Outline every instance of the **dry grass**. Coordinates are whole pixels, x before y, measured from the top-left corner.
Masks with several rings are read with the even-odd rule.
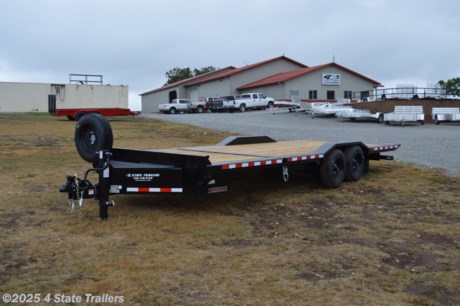
[[[127,304],[149,305],[162,304],[213,305],[218,304],[303,305],[421,305],[460,304],[460,207],[460,179],[446,176],[440,172],[389,162],[372,162],[370,173],[357,183],[345,183],[337,190],[322,189],[314,180],[296,174],[291,183],[280,185],[276,178],[267,177],[264,182],[240,181],[232,186],[233,192],[211,196],[114,196],[117,206],[108,210],[112,218],[109,222],[97,222],[98,206],[96,201],[86,200],[83,220],[67,212],[65,195],[58,193],[58,186],[64,182],[66,174],[81,173],[89,166],[78,157],[73,142],[74,123],[44,115],[4,115],[0,116],[0,241],[0,293],[33,293],[100,294],[123,295]],[[117,147],[152,148],[213,144],[226,137],[224,133],[156,121],[127,118],[111,120]]]

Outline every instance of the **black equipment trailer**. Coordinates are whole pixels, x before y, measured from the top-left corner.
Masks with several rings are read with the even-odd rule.
[[[385,145],[375,145],[358,142],[336,142],[299,140],[278,142],[266,136],[230,137],[213,146],[188,147],[156,150],[141,150],[113,148],[113,137],[111,127],[105,118],[95,113],[83,117],[78,123],[75,130],[75,142],[78,152],[83,159],[93,164],[81,180],[76,176],[68,176],[65,184],[59,190],[68,194],[69,203],[73,208],[76,204],[82,207],[84,198],[93,198],[99,201],[100,211],[100,219],[104,220],[108,218],[108,208],[115,203],[109,199],[109,195],[128,194],[156,194],[160,193],[183,194],[201,193],[208,194],[226,192],[230,183],[236,176],[268,169],[273,169],[278,172],[286,183],[289,179],[289,171],[315,169],[319,171],[321,182],[327,188],[337,188],[344,180],[353,181],[359,180],[363,172],[368,170],[370,160],[393,160],[393,156],[385,156],[380,153],[398,149],[401,144]],[[87,178],[91,171],[97,172],[99,181],[93,185]]]

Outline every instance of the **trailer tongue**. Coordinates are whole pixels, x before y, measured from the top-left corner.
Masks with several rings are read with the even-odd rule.
[[[108,207],[113,206],[114,202],[108,196],[118,194],[157,194],[161,193],[184,194],[202,193],[209,194],[228,191],[229,185],[233,179],[251,172],[262,172],[267,169],[275,169],[285,182],[289,181],[289,173],[298,170],[319,171],[321,181],[324,186],[330,188],[337,188],[344,180],[357,181],[369,166],[369,160],[378,160],[383,159],[392,160],[393,156],[385,156],[380,153],[398,149],[401,145],[367,145],[360,142],[345,142],[341,143],[322,141],[299,140],[278,142],[266,136],[230,137],[213,146],[190,147],[155,150],[141,150],[112,148],[113,139],[111,127],[106,119],[97,115],[87,115],[78,122],[75,132],[75,141],[78,152],[83,159],[93,164],[93,168],[88,169],[82,179],[75,176],[68,176],[65,184],[61,186],[60,191],[68,193],[69,204],[73,207],[83,205],[83,199],[93,198],[99,201],[100,211],[100,219],[108,219]],[[93,171],[98,174],[99,182],[93,185],[88,179],[88,174]]]

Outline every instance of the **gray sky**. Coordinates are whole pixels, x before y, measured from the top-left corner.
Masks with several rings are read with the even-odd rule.
[[[166,81],[165,72],[177,66],[195,68],[210,66],[221,68],[232,65],[238,67],[284,55],[310,66],[331,62],[334,55],[336,62],[376,80],[388,88],[401,84],[412,84],[420,86],[460,76],[460,0],[287,0],[283,1],[267,0],[162,0],[80,0],[76,1],[56,0],[0,0],[0,81],[66,83],[70,73],[104,74],[104,83],[129,85],[131,106],[138,109],[141,101],[137,94],[162,86]]]

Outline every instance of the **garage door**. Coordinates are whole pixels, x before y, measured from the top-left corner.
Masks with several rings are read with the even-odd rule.
[[[198,87],[196,87],[191,89],[190,97],[191,101],[198,101],[199,94],[199,90]]]

